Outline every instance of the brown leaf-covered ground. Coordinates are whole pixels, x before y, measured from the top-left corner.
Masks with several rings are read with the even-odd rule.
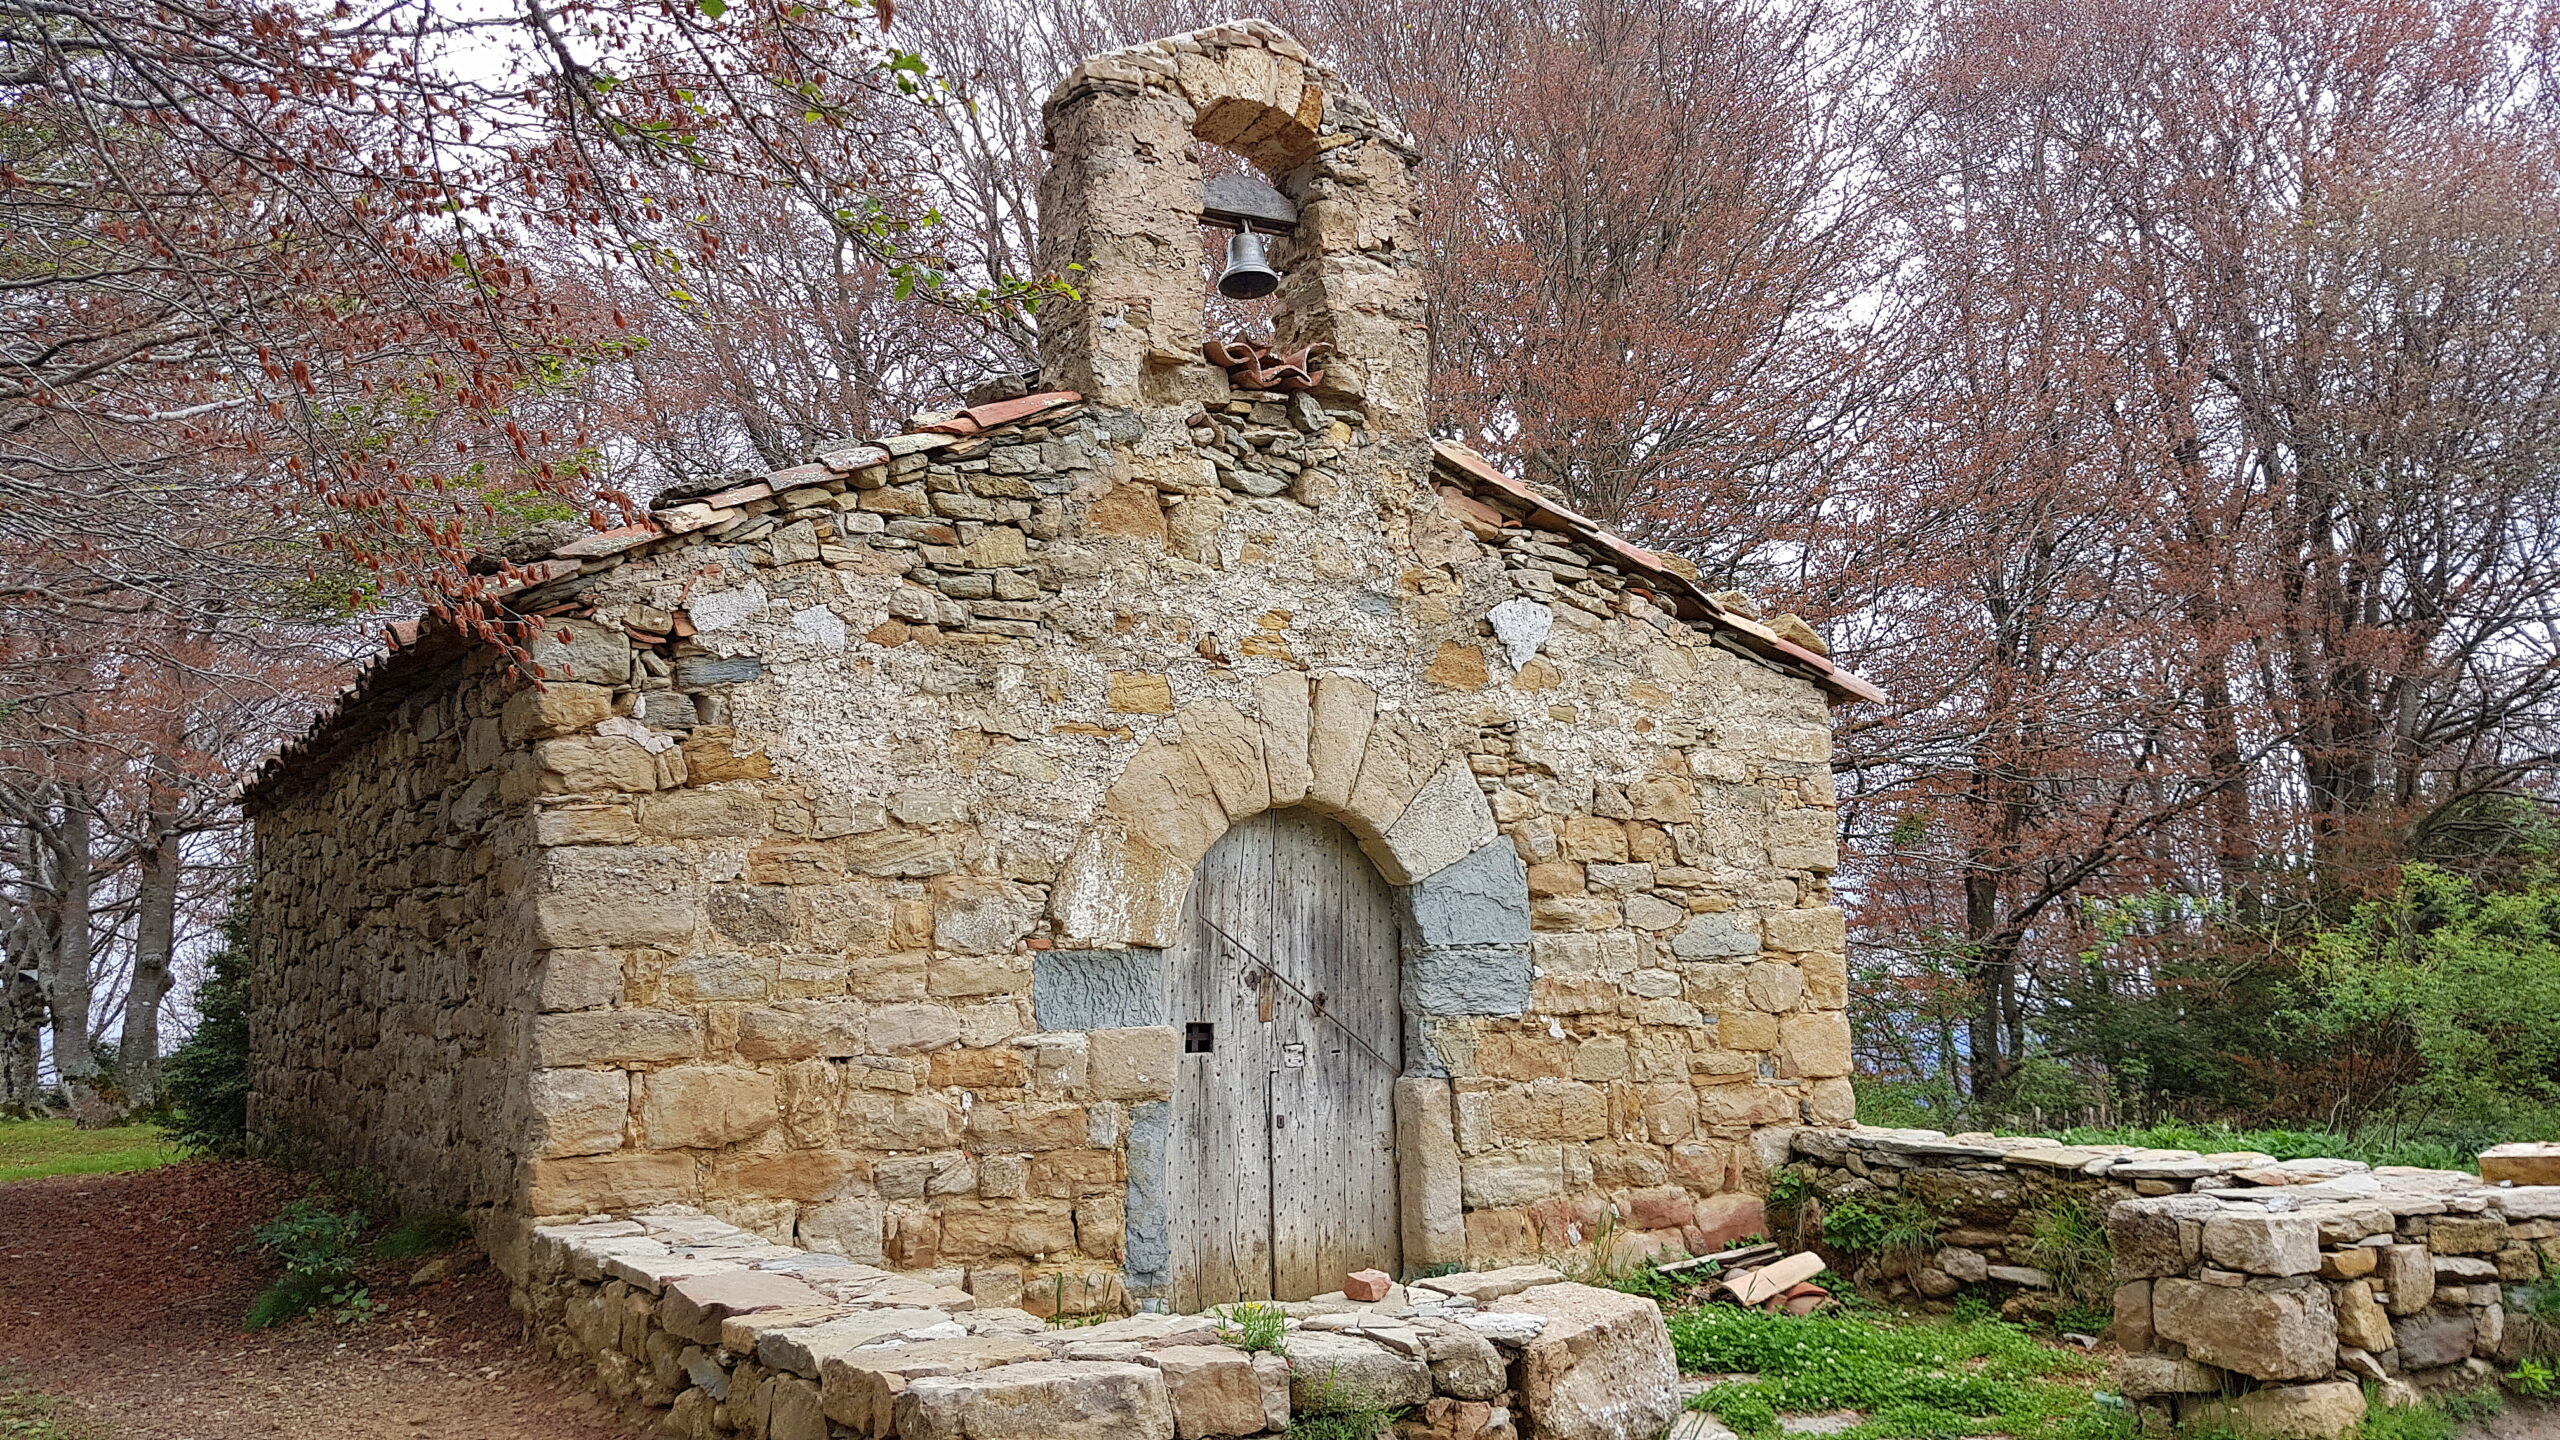
[[[641,1432],[621,1414],[563,1381],[534,1360],[500,1274],[485,1263],[416,1290],[387,1275],[372,1291],[390,1310],[370,1324],[342,1327],[308,1320],[261,1332],[243,1331],[241,1317],[270,1277],[247,1247],[250,1228],[300,1192],[304,1182],[252,1163],[207,1161],[119,1175],[31,1180],[0,1185],[0,1369],[14,1370],[59,1401],[62,1417],[99,1440],[391,1440],[631,1440]]]

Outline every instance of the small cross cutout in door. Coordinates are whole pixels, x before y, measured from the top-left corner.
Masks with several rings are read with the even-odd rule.
[[[1197,1054],[1213,1053],[1214,1048],[1214,1024],[1209,1022],[1190,1022],[1185,1025],[1184,1044],[1184,1053]]]

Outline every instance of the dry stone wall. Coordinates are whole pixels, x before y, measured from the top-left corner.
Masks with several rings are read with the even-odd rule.
[[[2387,1403],[2408,1403],[2429,1388],[2478,1388],[2552,1338],[2532,1333],[2514,1287],[2537,1283],[2560,1258],[2560,1185],[2494,1183],[2470,1174],[2329,1159],[2278,1160],[2263,1154],[2063,1145],[2048,1139],[1865,1128],[1797,1134],[1793,1152],[1813,1211],[1897,1195],[1917,1200],[1946,1227],[1927,1250],[1869,1266],[1863,1278],[1897,1297],[1943,1307],[1962,1290],[2003,1297],[2015,1308],[2045,1308],[2057,1281],[2037,1244],[2037,1219],[2068,1203],[2086,1204],[2104,1217],[2110,1256],[2111,1338],[2127,1352],[2117,1379],[2129,1399],[2182,1423],[2282,1436],[2340,1436],[2366,1414],[2368,1389]]]
[[[1374,1406],[1403,1414],[1397,1440],[1654,1440],[1679,1410],[1676,1365],[1664,1322],[1652,1301],[1575,1284],[1540,1266],[1447,1275],[1359,1303],[1338,1294],[1276,1307],[1288,1317],[1278,1351],[1236,1349],[1214,1317],[1153,1314],[1063,1329],[1024,1310],[836,1256],[786,1248],[682,1206],[533,1230],[522,1293],[541,1345],[609,1397],[663,1412],[660,1433],[698,1440],[745,1435],[760,1440],[1044,1440],[1079,1433],[1129,1440],[1284,1434],[1295,1417]]]
[[[529,845],[520,797],[509,793],[506,760],[526,736],[522,706],[510,709],[500,667],[449,657],[432,670],[439,683],[381,699],[366,716],[364,745],[294,785],[270,788],[254,807],[253,973],[251,1134],[268,1153],[369,1169],[398,1182],[419,1202],[484,1205],[511,1200],[515,1145],[527,1122],[522,1061],[537,956],[510,901]]]

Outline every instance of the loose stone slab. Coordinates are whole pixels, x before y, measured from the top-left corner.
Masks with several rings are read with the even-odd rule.
[[[974,1337],[966,1339],[875,1345],[828,1357],[823,1364],[822,1394],[825,1414],[864,1436],[884,1437],[895,1433],[895,1401],[917,1379],[968,1374],[1002,1366],[1053,1361],[1048,1347],[1017,1337]]]
[[[720,1274],[686,1277],[668,1285],[658,1308],[659,1323],[671,1333],[710,1347],[720,1344],[720,1323],[730,1316],[764,1310],[816,1309],[828,1305],[827,1297],[791,1276],[740,1270]]]
[[[1400,1353],[1370,1339],[1339,1332],[1300,1331],[1293,1333],[1288,1344],[1292,1372],[1291,1399],[1297,1414],[1321,1413],[1372,1405],[1397,1407],[1421,1404],[1432,1395],[1428,1366],[1417,1356]]]
[[[2515,1142],[2490,1147],[2479,1154],[2480,1178],[2486,1184],[2560,1188],[2560,1144],[2545,1142]]]
[[[759,1337],[755,1351],[758,1362],[772,1369],[786,1370],[815,1379],[823,1379],[823,1363],[828,1359],[890,1337],[952,1321],[948,1313],[937,1310],[894,1308],[866,1312],[816,1324],[767,1331]]]
[[[895,1398],[894,1415],[898,1440],[1051,1440],[1076,1435],[1131,1440],[1174,1440],[1174,1423],[1163,1374],[1151,1366],[1105,1362],[1033,1361],[967,1374],[917,1379]]]
[[[1519,1265],[1487,1271],[1462,1272],[1414,1281],[1412,1289],[1466,1297],[1482,1305],[1514,1295],[1535,1287],[1560,1283],[1566,1278],[1561,1272],[1543,1265]]]

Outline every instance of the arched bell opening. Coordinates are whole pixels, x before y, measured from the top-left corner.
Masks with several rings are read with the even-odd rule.
[[[1423,434],[1422,389],[1427,369],[1410,145],[1283,34],[1258,22],[1238,22],[1095,58],[1070,75],[1043,109],[1051,165],[1041,180],[1041,268],[1074,288],[1044,301],[1040,314],[1043,383],[1124,408],[1172,408],[1223,397],[1228,376],[1203,353],[1223,328],[1210,323],[1200,235],[1214,173],[1247,177],[1284,199],[1297,224],[1268,236],[1265,260],[1280,276],[1269,306],[1269,348],[1287,355],[1325,345],[1333,357],[1317,390],[1323,403],[1360,406],[1373,433],[1408,439]],[[1248,164],[1204,174],[1203,156],[1228,151]]]

